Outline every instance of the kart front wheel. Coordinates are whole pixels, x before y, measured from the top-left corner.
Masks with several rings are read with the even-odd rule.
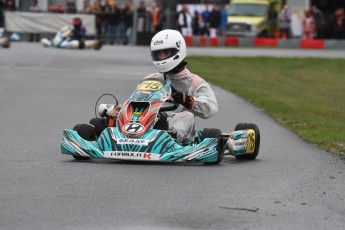
[[[222,137],[222,133],[221,130],[212,128],[213,129],[203,129],[201,138],[202,140],[206,138],[217,138],[218,140],[217,149],[218,153],[218,157],[217,161],[213,162],[207,162],[207,164],[218,164],[222,161],[224,153],[224,142]]]
[[[255,134],[255,144],[254,151],[252,154],[248,154],[236,156],[235,155],[236,159],[244,159],[251,160],[255,159],[258,155],[260,146],[260,133],[259,129],[257,125],[252,123],[240,123],[236,125],[235,130],[236,131],[241,130],[245,130],[250,129],[254,130]]]
[[[74,126],[73,130],[77,132],[80,137],[88,141],[92,141],[96,139],[94,128],[89,124],[79,124],[75,126]],[[87,160],[91,158],[89,157],[79,156],[73,155],[74,158],[78,160]]]

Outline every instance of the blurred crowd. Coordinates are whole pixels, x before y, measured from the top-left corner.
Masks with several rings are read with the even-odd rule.
[[[96,38],[103,41],[105,43],[113,44],[117,43],[124,44],[132,43],[131,38],[132,38],[133,18],[134,8],[132,3],[111,4],[106,1],[96,0],[91,4],[89,4],[89,1],[83,1],[83,8],[78,12],[75,2],[71,1],[66,4],[66,8],[63,7],[61,3],[57,3],[48,7],[49,12],[62,13],[73,13],[92,14],[96,14]]]
[[[225,10],[225,5],[219,5],[215,4],[213,5],[205,4],[203,10],[194,9],[194,12],[190,12],[189,7],[187,4],[183,5],[181,10],[177,12],[177,24],[178,28],[184,36],[200,35],[214,37],[221,36],[225,36],[225,31],[227,23],[228,18],[228,14],[226,8]]]
[[[134,20],[136,20],[135,26],[136,32],[145,32],[154,33],[166,28],[179,29],[184,36],[200,35],[212,37],[221,36],[225,36],[228,17],[226,5],[206,4],[201,8],[194,8],[190,10],[188,5],[182,5],[174,12],[167,12],[163,4],[154,1],[148,6],[145,1],[141,1],[136,8],[131,1],[121,2],[117,4],[116,1],[99,0],[83,1],[83,8],[78,11],[74,1],[69,1],[64,5],[59,2],[53,5],[48,6],[48,11],[56,13],[67,13],[72,14],[76,13],[89,14],[94,14],[96,18],[95,22],[96,34],[96,38],[106,43],[113,44],[133,44],[133,36]],[[345,16],[343,7],[336,9],[333,14],[326,18],[323,13],[316,6],[309,9],[305,9],[304,15],[301,19],[301,28],[303,38],[310,39],[323,39],[327,38],[338,39],[345,39]],[[279,14],[280,38],[289,38],[293,37],[291,25],[292,15],[287,4],[282,9]],[[17,10],[14,0],[0,0],[0,14],[3,10],[12,11]],[[37,0],[33,0],[30,10],[36,12],[40,11]],[[31,34],[30,40],[38,40],[39,35]],[[0,28],[4,26],[3,15],[0,16]]]
[[[304,10],[301,22],[302,34],[303,39],[345,39],[345,15],[343,7],[339,7],[330,15],[325,16],[323,12],[315,6],[310,7],[312,8],[307,8]],[[291,13],[287,4],[285,4],[281,11],[279,16],[280,32],[280,38],[291,38]]]

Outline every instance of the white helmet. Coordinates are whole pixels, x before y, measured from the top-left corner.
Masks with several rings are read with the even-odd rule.
[[[159,32],[152,38],[150,46],[151,53],[153,61],[153,64],[157,67],[158,71],[162,73],[167,72],[173,69],[184,60],[187,54],[186,51],[186,44],[184,38],[179,31],[175,30],[167,29]],[[170,55],[166,58],[162,60],[158,58],[158,51],[162,50],[171,50]]]

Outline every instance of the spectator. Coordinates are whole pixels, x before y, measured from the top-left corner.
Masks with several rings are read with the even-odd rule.
[[[226,36],[226,29],[228,17],[227,9],[226,11],[225,5],[221,5],[220,9],[221,19],[220,23],[219,32],[220,36]]]
[[[312,14],[310,9],[306,9],[305,11],[305,15],[302,21],[302,25],[303,37],[305,39],[313,39],[316,25],[315,24],[315,20]]]
[[[70,0],[67,4],[66,14],[67,13],[77,13],[76,5],[75,2],[71,1]]]
[[[83,7],[80,11],[80,13],[88,14],[91,13],[91,7],[88,1],[86,0],[83,2]]]
[[[91,13],[95,14],[96,31],[96,35],[97,39],[101,39],[103,30],[102,31],[103,19],[101,13],[103,13],[103,9],[101,5],[100,0],[95,0],[91,8]]]
[[[163,26],[166,20],[164,9],[164,8],[162,4],[158,4],[154,12],[153,13],[153,22],[154,32],[156,33],[163,29]]]
[[[209,36],[209,14],[210,16],[209,5],[207,4],[205,4],[205,10],[201,13],[202,21],[201,35],[205,35]]]
[[[209,16],[209,25],[210,37],[217,37],[217,33],[219,26],[220,28],[221,18],[221,14],[219,10],[219,6],[218,5],[214,5],[211,12]]]
[[[104,19],[106,33],[108,43],[113,45],[116,39],[116,33],[118,20],[117,17],[117,8],[113,5],[107,4],[104,9],[104,15],[103,17]]]
[[[326,23],[325,20],[323,13],[315,6],[313,6],[312,9],[312,13],[314,17],[316,24],[316,38],[319,39],[323,39],[325,37],[324,32]]]
[[[331,25],[333,32],[333,38],[338,39],[344,39],[345,37],[345,23],[344,10],[343,8],[339,8],[335,11],[334,15],[331,20]]]
[[[30,7],[30,11],[35,12],[39,12],[41,11],[39,7],[38,2],[37,0],[33,0],[32,3],[32,5]],[[29,41],[32,42],[34,41],[39,42],[40,40],[40,34],[35,34],[31,33],[30,36]]]
[[[132,3],[131,2],[127,4],[127,10],[125,18],[126,30],[126,39],[127,37],[126,43],[133,44],[133,36],[132,31],[133,33],[133,23],[134,11],[134,7]]]
[[[286,38],[290,38],[290,33],[291,15],[291,11],[290,13],[288,4],[285,4],[283,8],[280,12],[279,16],[280,30],[280,38],[284,38],[284,35]]]
[[[202,21],[201,14],[197,11],[199,10],[195,10],[194,12],[193,25],[193,34],[196,35],[200,35],[201,33]]]
[[[154,12],[155,12],[157,8],[157,4],[156,1],[152,1],[151,4],[152,5],[146,8],[148,9],[146,9],[148,13],[149,17],[148,23],[149,22],[150,24],[148,26],[148,30],[150,31],[154,31],[153,22],[153,18]]]
[[[125,44],[126,42],[126,15],[127,9],[125,3],[121,3],[119,8],[118,11],[118,18],[117,35],[117,39],[120,44]]]
[[[7,0],[5,4],[5,10],[10,11],[16,11],[17,9],[15,5],[14,0]]]
[[[56,3],[56,5],[53,5],[49,6],[48,10],[49,12],[60,13],[64,13],[65,10],[64,9],[61,3]]]
[[[140,1],[139,7],[137,9],[137,13],[138,17],[137,22],[137,31],[140,32],[141,32],[145,31],[146,20],[147,14],[145,3],[144,1]]]
[[[178,19],[178,24],[181,29],[182,35],[185,36],[192,36],[193,34],[192,27],[192,23],[193,19],[192,16],[189,11],[188,5],[184,4],[182,10],[179,14]]]
[[[30,11],[36,12],[40,12],[41,11],[39,5],[38,6],[38,1],[37,0],[33,0],[31,6],[30,7]]]

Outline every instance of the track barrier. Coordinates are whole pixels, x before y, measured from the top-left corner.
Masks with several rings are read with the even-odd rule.
[[[326,40],[301,39],[295,38],[290,39],[282,38],[283,39],[275,38],[269,38],[231,37],[217,37],[195,36],[189,36],[184,38],[187,46],[202,47],[258,47],[281,48],[285,48],[308,49],[345,49],[345,41],[341,40],[336,40],[332,39]]]
[[[300,47],[303,49],[324,49],[324,41],[322,40],[313,40],[307,39],[309,40],[301,40],[300,43]]]
[[[255,38],[254,42],[254,46],[257,47],[277,47],[278,45],[278,39],[262,38]]]

